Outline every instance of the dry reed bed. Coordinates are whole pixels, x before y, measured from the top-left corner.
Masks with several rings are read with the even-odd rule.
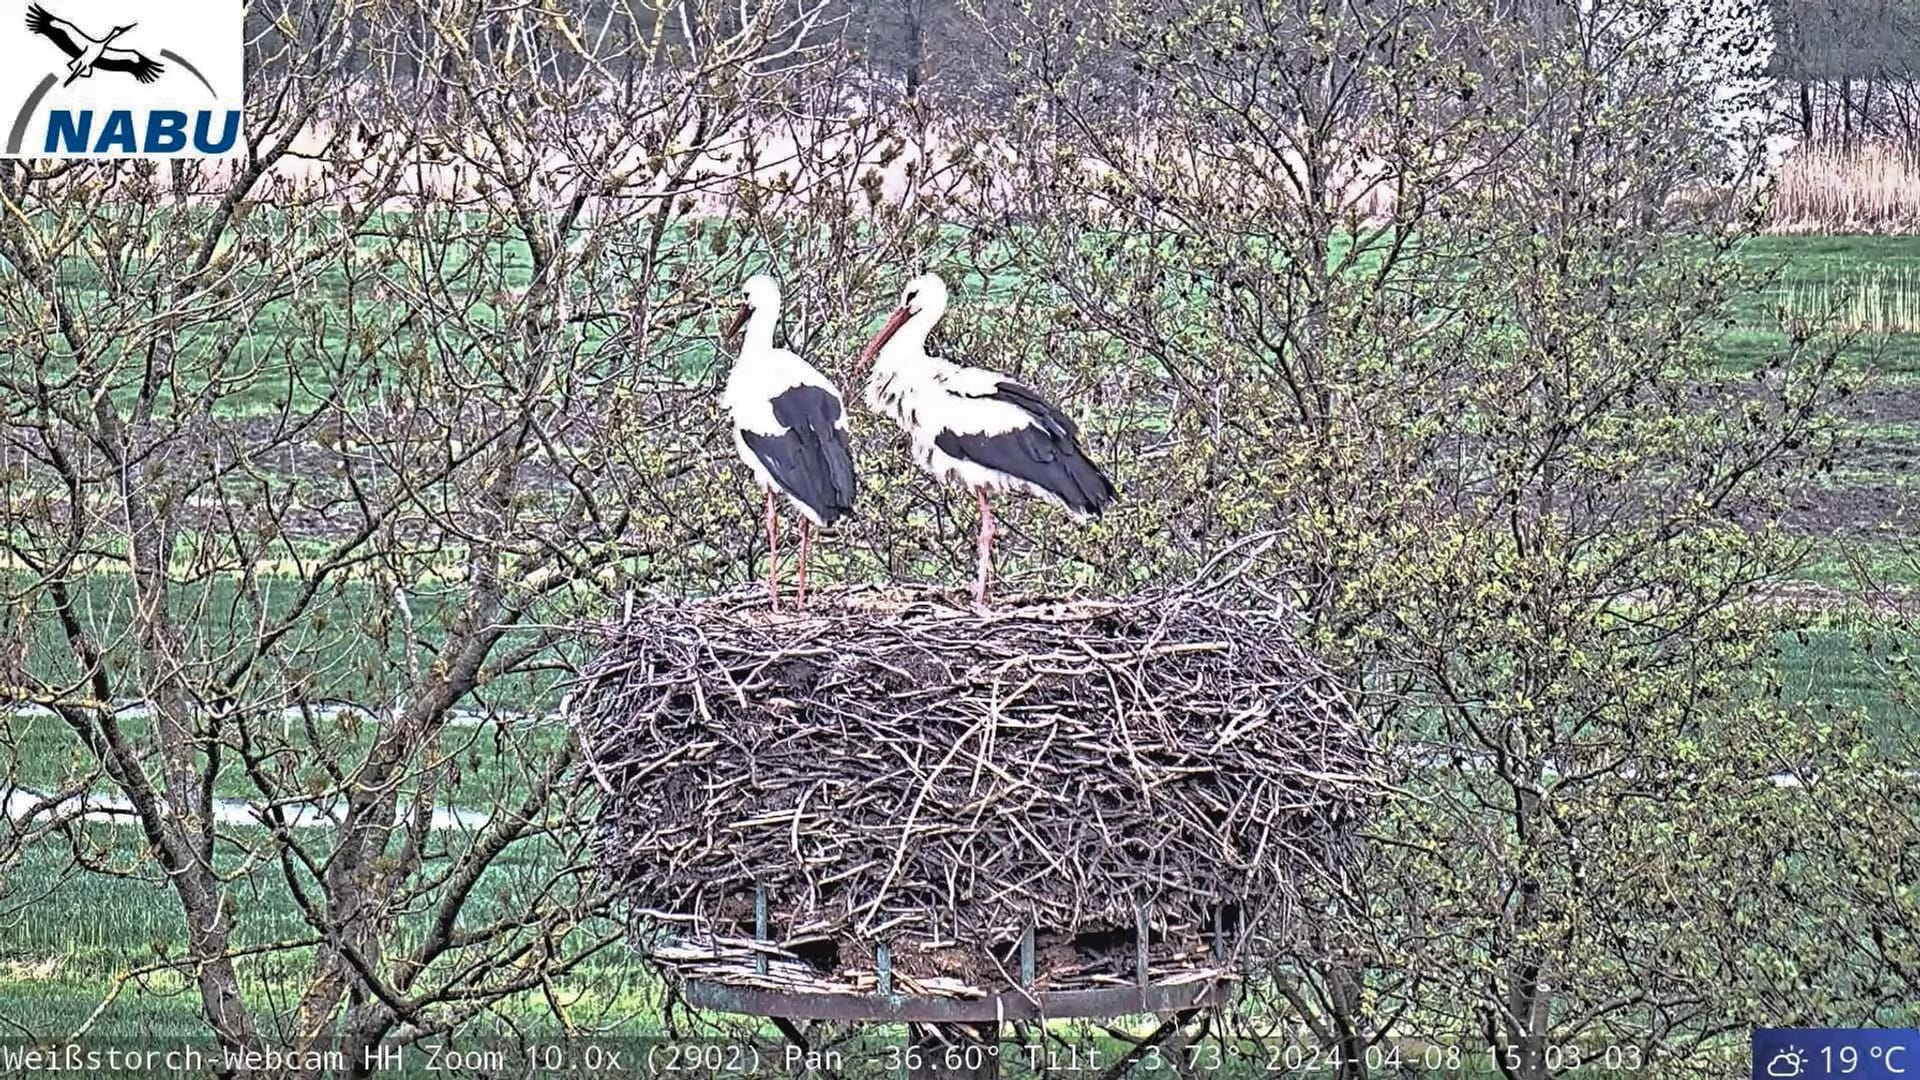
[[[776,982],[805,971],[852,986],[870,985],[875,946],[887,943],[902,977],[965,985],[1004,980],[1017,940],[1032,927],[1040,969],[1081,985],[1126,977],[1111,956],[1135,956],[1138,919],[1147,919],[1150,961],[1160,977],[1213,963],[1231,947],[1270,945],[1291,926],[1298,884],[1339,864],[1377,787],[1369,745],[1329,672],[1291,639],[1280,616],[1226,609],[1190,595],[1158,595],[1118,601],[1013,602],[987,615],[956,607],[934,592],[861,589],[823,594],[806,613],[770,613],[757,593],[653,602],[604,632],[604,650],[570,694],[568,710],[589,762],[583,781],[602,788],[595,843],[600,874],[628,903],[657,962],[686,974],[752,971],[761,955]],[[769,943],[755,943],[755,886],[766,889]]]
[[[1777,177],[1770,230],[1781,233],[1869,233],[1900,234],[1920,230],[1920,151],[1888,144],[1869,144],[1854,148],[1800,146],[1783,160]]]

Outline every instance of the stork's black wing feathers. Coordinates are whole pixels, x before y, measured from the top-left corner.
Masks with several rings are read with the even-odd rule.
[[[1015,405],[1033,419],[1033,424],[993,435],[940,431],[935,438],[935,446],[950,457],[970,461],[1038,485],[1058,497],[1073,514],[1097,517],[1116,495],[1112,483],[1091,460],[1079,442],[1077,426],[1071,418],[1032,389],[1010,380],[1001,380],[991,394],[971,396],[1000,400]]]
[[[93,66],[98,69],[131,73],[141,84],[152,83],[164,70],[164,65],[150,59],[142,54],[128,50],[108,49]]]
[[[47,38],[70,57],[79,57],[84,49],[69,31],[70,23],[52,16],[37,4],[29,6],[27,14],[27,27],[31,32]]]
[[[789,430],[777,436],[742,430],[741,438],[784,492],[813,511],[823,524],[832,524],[851,513],[856,487],[852,457],[845,433],[836,426],[843,410],[840,401],[827,390],[813,386],[796,386],[771,400],[774,419]]]
[[[1097,517],[1116,495],[1112,484],[1075,443],[1058,439],[1038,427],[1026,426],[991,436],[942,430],[935,435],[935,446],[948,456],[980,465],[1034,484],[1053,494],[1076,516]]]
[[[1002,380],[997,385],[995,392],[987,396],[1013,404],[1030,414],[1054,436],[1077,442],[1079,434],[1076,423],[1067,415],[1032,389],[1022,384],[1008,380]]]

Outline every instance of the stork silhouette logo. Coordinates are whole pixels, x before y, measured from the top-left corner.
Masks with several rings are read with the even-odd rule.
[[[243,152],[243,10],[238,0],[38,0],[25,4],[18,18],[3,15],[9,0],[0,0],[0,122],[6,122],[4,156],[31,158],[152,157],[219,157]]]

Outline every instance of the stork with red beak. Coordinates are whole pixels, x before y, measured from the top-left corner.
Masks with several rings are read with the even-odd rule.
[[[771,608],[779,608],[777,492],[786,497],[801,515],[797,603],[804,608],[812,526],[831,525],[851,513],[856,487],[843,398],[831,381],[796,354],[773,345],[780,304],[779,285],[768,275],[755,275],[744,282],[742,301],[724,336],[730,340],[744,328],[745,336],[721,398],[732,419],[734,439],[739,456],[764,490],[769,551],[768,588]]]
[[[864,394],[870,407],[892,418],[907,434],[917,463],[930,475],[973,491],[979,511],[978,562],[975,603],[986,603],[995,529],[988,493],[1015,491],[1034,495],[1067,511],[1077,522],[1095,519],[1115,496],[1113,485],[1082,449],[1076,422],[1034,390],[990,370],[959,365],[929,353],[927,335],[947,310],[948,290],[938,275],[926,274],[906,284],[899,306],[862,353],[855,374],[872,365]]]

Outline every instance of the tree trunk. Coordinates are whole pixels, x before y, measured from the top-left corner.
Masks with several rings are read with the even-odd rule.
[[[1364,1027],[1366,1020],[1361,988],[1364,974],[1357,965],[1339,964],[1329,967],[1329,996],[1333,1017],[1340,1033],[1338,1045],[1339,1061],[1337,1074],[1340,1080],[1367,1080],[1368,1074],[1366,1050],[1368,1042]]]
[[[924,8],[920,3],[909,4],[906,12],[908,36],[905,79],[906,83],[905,95],[908,100],[916,100],[924,79],[925,49]]]
[[[1839,84],[1840,102],[1839,106],[1842,123],[1842,147],[1849,149],[1853,148],[1853,118],[1854,112],[1851,91],[1851,79],[1843,77]]]

